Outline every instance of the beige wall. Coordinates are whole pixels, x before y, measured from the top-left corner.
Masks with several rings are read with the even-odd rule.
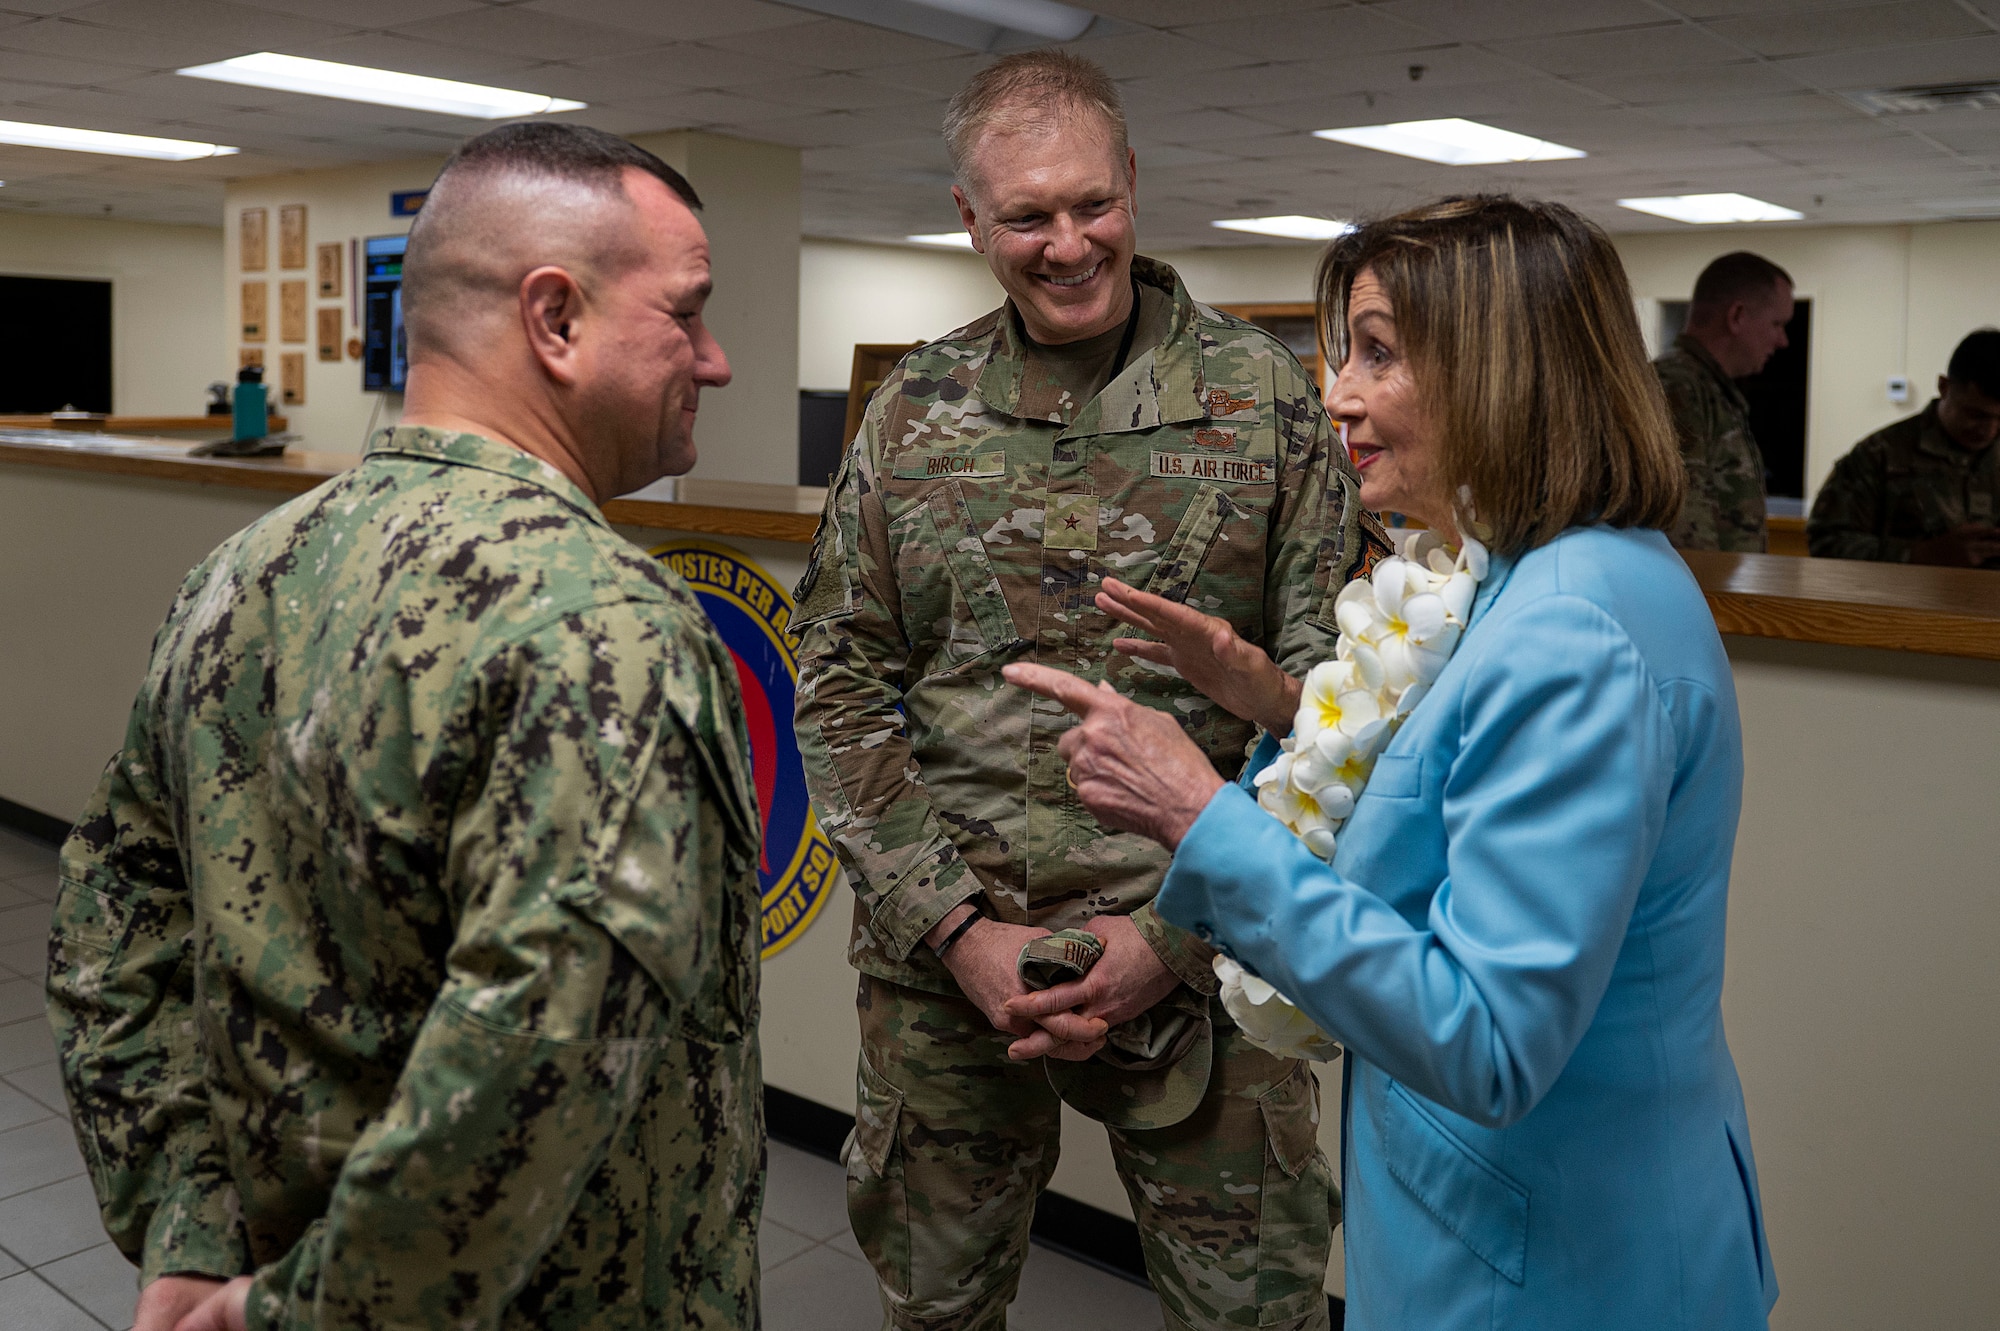
[[[735,379],[729,388],[705,394],[697,439],[703,454],[695,474],[721,479],[791,483],[796,477],[797,418],[795,402],[798,280],[799,154],[796,149],[689,132],[633,136],[689,177],[704,200],[717,292],[709,320],[731,361]],[[401,395],[365,393],[358,360],[320,363],[315,356],[313,317],[309,316],[306,344],[278,342],[278,282],[314,278],[311,269],[280,273],[275,267],[278,208],[300,202],[308,205],[308,262],[319,242],[338,242],[346,253],[350,239],[405,233],[410,221],[389,216],[390,193],[428,187],[443,160],[439,157],[231,181],[225,203],[226,276],[218,315],[232,376],[240,340],[238,293],[245,276],[270,283],[266,381],[278,396],[278,354],[291,350],[307,354],[306,405],[288,409],[292,427],[313,449],[358,452],[371,425],[392,425],[401,411]],[[261,274],[240,273],[237,218],[248,205],[268,208],[271,269]],[[347,337],[359,337],[348,294],[339,301]],[[312,310],[337,303],[311,297]]]
[[[1004,295],[981,256],[973,253],[906,246],[876,245],[808,238],[800,249],[799,388],[846,391],[850,382],[853,346],[858,343],[908,343],[934,340],[1000,305]]]
[[[198,415],[204,410],[207,383],[234,378],[234,354],[216,329],[222,299],[223,239],[218,228],[37,215],[11,211],[0,213],[0,274],[109,280],[112,284],[113,411],[126,414]]]

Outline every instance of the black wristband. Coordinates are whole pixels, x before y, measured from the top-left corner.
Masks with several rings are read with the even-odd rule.
[[[983,914],[976,909],[966,917],[943,939],[932,949],[935,957],[941,960],[949,949],[978,922],[984,918]]]

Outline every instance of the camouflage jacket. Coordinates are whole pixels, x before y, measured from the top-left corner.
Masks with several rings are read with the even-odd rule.
[[[1336,592],[1387,546],[1378,526],[1359,506],[1353,474],[1312,381],[1275,337],[1191,300],[1171,268],[1139,258],[1134,274],[1172,297],[1164,336],[1080,408],[1030,366],[1011,305],[910,354],[874,395],[830,493],[793,621],[801,636],[797,731],[816,810],[846,863],[859,900],[850,960],[867,974],[939,993],[956,985],[920,940],[955,905],[979,895],[995,919],[1062,929],[1101,914],[1128,913],[1161,957],[1189,987],[1212,993],[1211,950],[1150,909],[1169,855],[1147,838],[1102,829],[1069,789],[1056,743],[1073,719],[1004,682],[998,669],[1012,660],[1053,664],[1175,715],[1226,776],[1240,770],[1254,728],[1214,706],[1171,672],[1112,653],[1112,638],[1130,633],[1094,607],[1095,584],[1106,574],[1223,616],[1295,674],[1332,653]]]
[[[1682,514],[1669,534],[1676,547],[1758,553],[1767,550],[1764,463],[1749,424],[1747,401],[1705,348],[1685,334],[1677,339],[1674,349],[1655,361],[1682,451],[1688,482]]]
[[[1942,430],[1935,399],[1922,412],[1869,435],[1837,462],[1815,498],[1806,529],[1812,556],[1909,563],[1913,544],[1934,538],[1965,524],[2000,525],[2000,446],[1990,445],[1976,452],[1959,446]]]
[[[681,580],[616,536],[580,489],[525,452],[471,435],[402,428],[378,437],[362,464],[232,536],[188,577],[157,639],[124,743],[63,851],[48,984],[65,1080],[107,1229],[148,1280],[165,1273],[256,1274],[248,1309],[252,1328],[754,1326],[763,1133],[755,1027],[759,953],[755,801],[731,660]]]

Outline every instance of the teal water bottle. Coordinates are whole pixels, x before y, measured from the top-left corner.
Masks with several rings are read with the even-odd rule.
[[[232,402],[233,439],[239,441],[262,438],[267,434],[267,389],[262,381],[263,371],[261,366],[244,366],[239,372]]]

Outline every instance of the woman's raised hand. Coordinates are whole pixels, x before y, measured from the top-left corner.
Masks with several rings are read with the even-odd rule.
[[[1095,600],[1098,608],[1115,619],[1154,636],[1158,641],[1121,638],[1114,642],[1115,649],[1131,657],[1172,667],[1193,687],[1232,714],[1263,726],[1279,736],[1289,733],[1300,695],[1301,683],[1278,668],[1262,650],[1239,636],[1229,621],[1130,586],[1112,578],[1105,578]]]
[[[1012,662],[1001,670],[1008,682],[1056,702],[1081,719],[1058,740],[1058,750],[1066,762],[1068,780],[1087,809],[1106,827],[1141,834],[1173,850],[1224,782],[1202,750],[1187,736],[1174,716],[1130,702],[1105,682],[1095,687],[1066,672],[1039,665]]]

